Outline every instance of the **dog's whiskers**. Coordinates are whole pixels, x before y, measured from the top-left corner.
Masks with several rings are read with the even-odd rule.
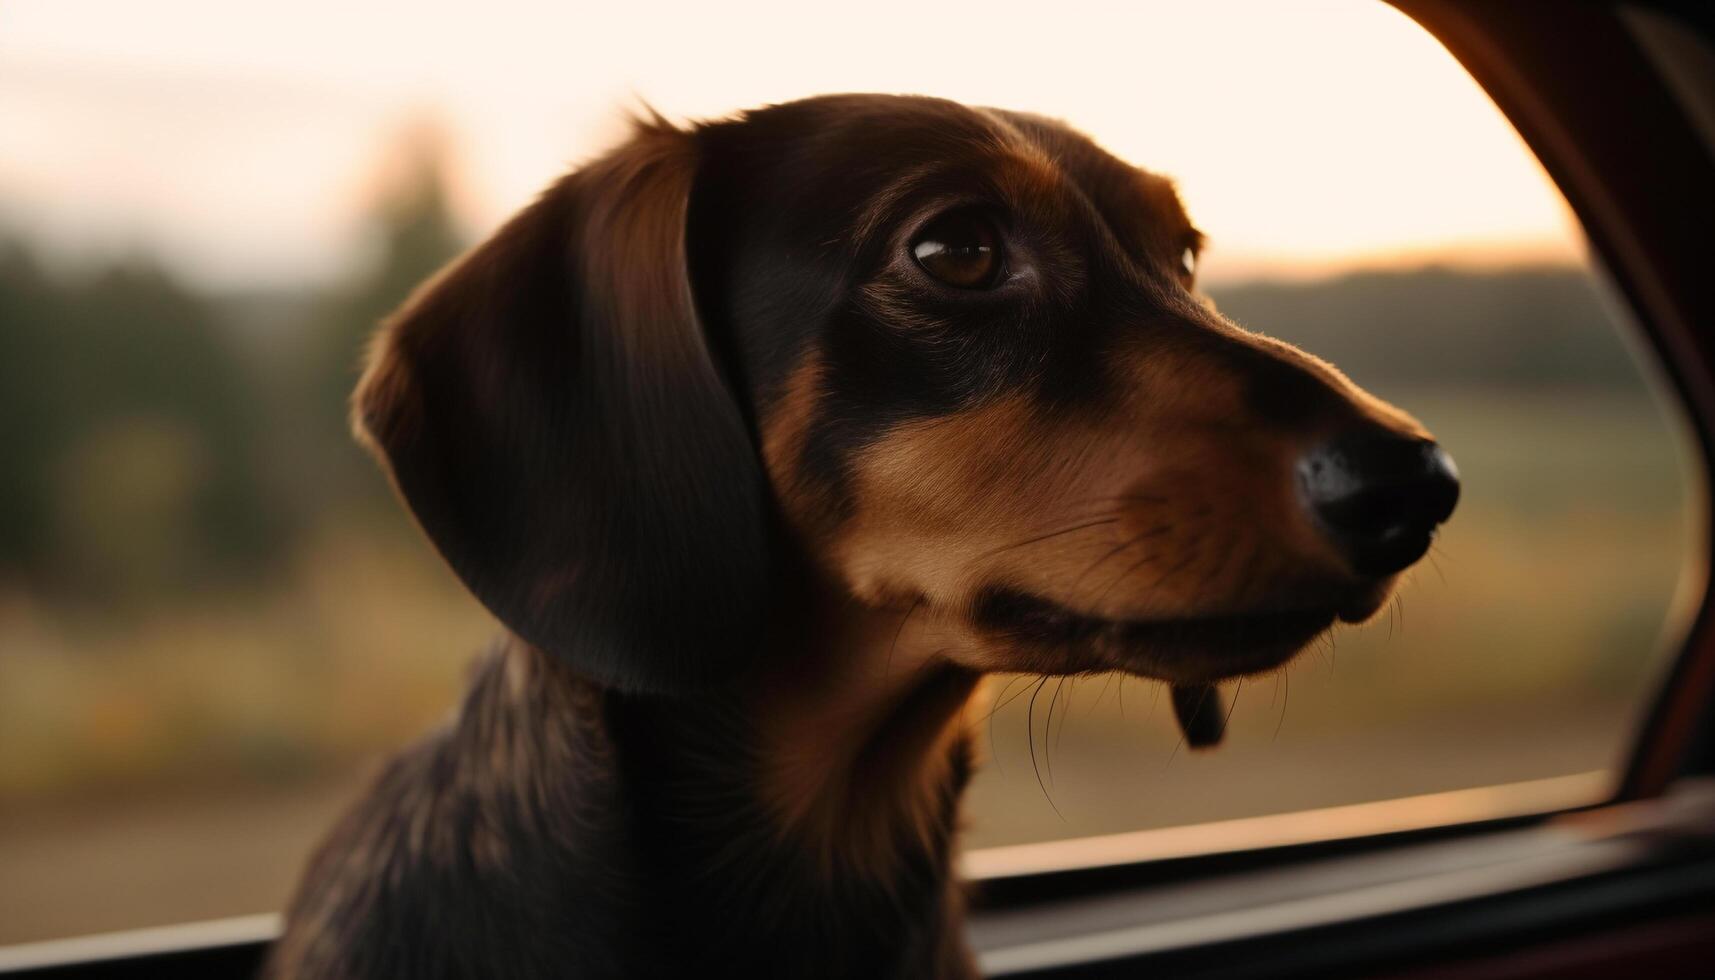
[[[986,715],[984,719],[988,731],[990,750],[990,758],[994,760],[998,771],[1005,772],[995,741],[994,726],[994,718],[996,714],[1018,695],[1013,695],[1009,698],[1006,694],[1013,684],[1025,678],[1021,675],[1017,675],[1008,680],[995,699],[995,705]]]
[[[920,594],[906,611],[896,629],[889,648],[884,669],[884,678],[890,678],[894,654],[900,639],[910,618],[926,601],[926,597]]]
[[[1199,551],[1193,548],[1187,556],[1171,568],[1163,572],[1151,586],[1152,589],[1159,588],[1170,579],[1191,565],[1199,555]],[[1189,544],[1195,544],[1197,539],[1193,539]]]
[[[977,556],[979,560],[1086,529],[1118,523],[1124,515],[1114,510],[1101,510],[1084,518],[1078,518],[1078,523],[994,548]],[[1166,503],[1168,498],[1151,494],[1125,494],[1107,497],[1091,498],[1079,503],[1103,506],[1126,502]],[[1138,542],[1171,531],[1172,525],[1168,523],[1157,525],[1135,537],[1131,541],[1116,548],[1105,558]]]
[[[1054,786],[1054,778],[1052,758],[1052,750],[1056,742],[1053,736],[1053,723],[1056,706],[1066,681],[1066,677],[1059,677],[1051,696],[1044,728],[1045,742],[1044,755],[1049,786]]]
[[[1006,552],[1076,532],[1093,528],[1118,523],[1121,518],[1116,515],[1110,515],[1101,519],[1089,520],[1072,526],[1041,534],[1019,541],[992,549],[977,556],[977,560],[987,559]]]
[[[1062,710],[1060,725],[1054,736],[1054,743],[1056,747],[1066,724],[1074,698],[1078,677],[1072,676],[1067,679],[1068,684],[1065,698],[1066,708]]]
[[[1280,669],[1278,676],[1284,678],[1284,694],[1281,701],[1281,712],[1271,740],[1277,740],[1284,723],[1290,696],[1290,673],[1288,667],[1284,666]]]
[[[1146,564],[1159,558],[1159,553],[1150,553],[1142,557],[1121,571],[1098,596],[1094,605],[1099,608],[1109,593],[1132,573]],[[1194,538],[1186,544],[1191,547],[1198,539]],[[1196,552],[1194,550],[1190,557],[1195,557]],[[1160,584],[1159,579],[1156,585]]]
[[[1080,506],[1084,504],[1101,504],[1117,502],[1137,502],[1144,503],[1165,504],[1169,502],[1169,498],[1161,495],[1142,493],[1124,494],[1102,497],[1088,498],[1078,502]]]
[[[1050,806],[1061,820],[1066,819],[1054,802],[1048,788],[1044,783],[1034,747],[1034,706],[1037,697],[1050,678],[1044,675],[1033,690],[1027,711],[1027,722],[1028,744],[1032,765],[1039,787]]]
[[[1225,569],[1236,549],[1229,544],[1218,551],[1219,558],[1210,564],[1208,571],[1199,580],[1196,587],[1198,591],[1205,592]]]
[[[1019,680],[1025,680],[1027,686],[1004,700],[997,699],[997,703],[984,718],[992,723],[993,717],[1002,709],[1022,695],[1023,691],[1028,689],[1028,682],[1030,678],[1026,675],[1017,675],[1004,686],[1001,693],[1003,696],[1010,689],[1012,684]]]
[[[1173,528],[1173,524],[1160,524],[1140,533],[1108,551],[1086,568],[1074,581],[1069,591],[1075,594],[1084,579],[1097,568],[1113,557],[1139,543],[1170,532]]]

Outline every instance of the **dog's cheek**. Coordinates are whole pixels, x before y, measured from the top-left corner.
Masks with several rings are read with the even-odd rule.
[[[852,514],[839,531],[834,547],[841,567],[864,593],[886,587],[916,591],[941,607],[955,605],[980,587],[1011,545],[1039,532],[1088,491],[1075,467],[1060,465],[1050,448],[1056,440],[1022,396],[999,399],[982,408],[899,425],[856,454],[851,462]]]
[[[804,463],[806,446],[825,397],[823,382],[825,371],[821,356],[811,353],[788,376],[780,394],[769,406],[759,423],[762,439],[761,454],[770,485],[788,530],[814,558],[824,551],[837,526],[842,508],[835,488],[807,473]]]

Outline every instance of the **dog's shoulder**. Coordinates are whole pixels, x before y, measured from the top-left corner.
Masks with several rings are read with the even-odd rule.
[[[301,977],[360,978],[374,977],[560,976],[569,961],[580,964],[580,975],[607,976],[631,955],[632,854],[600,691],[552,673],[552,665],[515,647],[500,647],[480,659],[457,717],[388,762],[315,853],[306,870],[265,976],[278,980]]]

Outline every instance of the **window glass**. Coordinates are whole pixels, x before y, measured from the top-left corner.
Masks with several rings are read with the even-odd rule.
[[[1563,201],[1500,114],[1432,38],[1382,3],[1058,3],[1047,21],[1038,7],[993,2],[981,10],[888,1],[827,11],[788,2],[544,11],[527,4],[436,5],[18,0],[0,40],[0,592],[0,943],[278,909],[306,853],[377,760],[447,714],[469,659],[496,627],[441,566],[346,431],[344,407],[363,337],[418,281],[522,205],[561,168],[610,144],[641,99],[673,118],[696,118],[828,91],[914,91],[1062,117],[1129,161],[1172,176],[1210,244],[1199,276],[1225,314],[1333,360],[1365,387],[1418,415],[1456,455],[1465,482],[1460,511],[1392,608],[1279,673],[1238,684],[1227,743],[1211,754],[1183,750],[1160,690],[1144,681],[996,679],[971,719],[990,754],[969,796],[969,844],[979,847],[1159,827],[1613,770],[1703,581],[1693,515],[1702,502],[1682,426],[1628,342]]]

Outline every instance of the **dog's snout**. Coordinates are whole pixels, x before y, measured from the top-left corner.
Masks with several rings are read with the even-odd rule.
[[[1452,514],[1460,489],[1457,471],[1449,454],[1432,441],[1369,430],[1337,438],[1306,454],[1298,463],[1299,486],[1306,506],[1360,574],[1380,576],[1397,572],[1418,560],[1428,550],[1436,528]]]

